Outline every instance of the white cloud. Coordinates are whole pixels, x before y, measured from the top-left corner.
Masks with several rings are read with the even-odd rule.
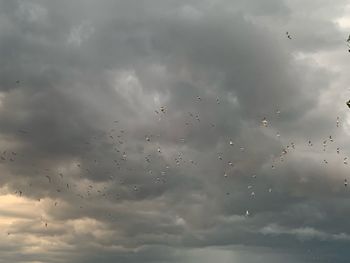
[[[315,229],[311,227],[293,228],[290,228],[282,227],[276,224],[270,224],[270,225],[263,227],[260,231],[262,234],[267,235],[276,236],[283,235],[287,235],[294,236],[299,239],[304,240],[316,239],[319,240],[338,240],[349,241],[350,239],[350,235],[349,235],[345,233],[340,233],[334,234],[328,233]]]
[[[67,40],[68,44],[79,47],[92,36],[95,31],[94,27],[92,25],[89,21],[84,21],[80,24],[72,27]]]

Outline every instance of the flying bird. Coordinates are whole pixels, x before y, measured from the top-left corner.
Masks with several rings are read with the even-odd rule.
[[[48,177],[49,183],[51,183],[51,177],[47,175],[46,174],[47,179]]]
[[[292,39],[288,31],[286,33],[288,39]]]

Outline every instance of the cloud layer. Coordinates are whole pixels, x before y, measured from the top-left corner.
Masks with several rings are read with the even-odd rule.
[[[263,1],[190,0],[186,1],[34,1],[5,1],[0,3],[0,148],[0,191],[0,262],[210,262],[214,260],[222,262],[347,262],[350,230],[346,220],[350,212],[349,193],[347,186],[350,124],[345,103],[349,97],[347,69],[350,63],[346,45],[348,8],[346,1]]]

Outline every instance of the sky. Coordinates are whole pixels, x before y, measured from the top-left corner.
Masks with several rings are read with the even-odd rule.
[[[348,219],[350,215],[350,167],[350,110],[346,103],[350,98],[349,76],[350,56],[346,42],[350,32],[350,2],[343,0],[123,0],[82,1],[2,0],[0,7],[0,263],[102,263],[116,262],[131,263],[213,263],[241,263],[276,262],[295,263],[324,262],[339,263],[348,262],[350,239]]]

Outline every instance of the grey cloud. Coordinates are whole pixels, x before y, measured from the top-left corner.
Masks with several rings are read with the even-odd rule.
[[[4,192],[18,196],[13,200],[0,196],[5,203],[29,201],[21,205],[27,208],[35,204],[39,216],[11,210],[5,206],[2,215],[14,223],[5,226],[4,242],[0,242],[1,262],[205,262],[215,255],[223,261],[256,262],[260,259],[271,262],[308,262],[312,259],[345,263],[349,231],[345,220],[348,200],[344,180],[347,176],[346,164],[342,163],[347,154],[347,127],[344,101],[339,102],[337,93],[345,82],[344,71],[318,64],[309,57],[342,50],[341,38],[343,33],[334,23],[334,19],[343,15],[344,1],[334,4],[328,1],[301,3],[286,1],[155,1],[13,1],[0,3],[0,54],[2,61],[0,68],[0,111],[1,185]],[[341,126],[336,128],[336,116],[341,116]],[[293,40],[286,39],[285,31],[290,31]],[[267,118],[268,127],[262,127],[262,118]],[[322,144],[325,139],[328,143],[324,152]],[[336,147],[341,147],[341,154],[336,153]],[[34,249],[34,244],[40,241],[39,248]],[[312,140],[313,146],[308,146],[308,140]]]

